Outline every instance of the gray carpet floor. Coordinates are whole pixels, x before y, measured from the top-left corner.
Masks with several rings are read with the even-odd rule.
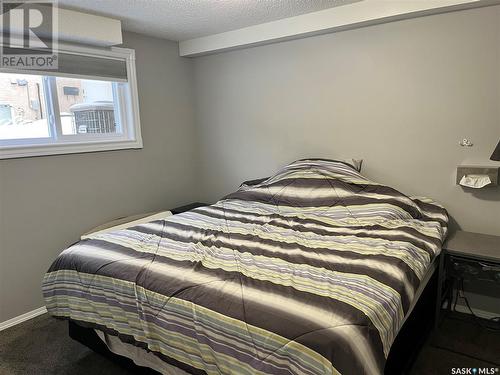
[[[104,374],[109,375],[120,374],[127,375],[132,373],[69,338],[67,323],[51,318],[46,314],[0,332],[0,375],[44,375],[48,374],[95,375]],[[465,315],[454,314],[447,317],[442,323],[439,330],[430,337],[421,351],[413,367],[411,375],[450,375],[452,367],[500,367],[500,332],[495,332],[482,328]]]

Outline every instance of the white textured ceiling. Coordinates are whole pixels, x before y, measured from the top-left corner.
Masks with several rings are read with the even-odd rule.
[[[241,28],[321,10],[354,2],[360,0],[59,0],[59,5],[64,8],[84,11],[90,13],[108,16],[120,19],[124,29],[177,41],[185,40]]]

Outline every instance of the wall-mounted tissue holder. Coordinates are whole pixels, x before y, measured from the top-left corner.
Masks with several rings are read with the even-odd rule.
[[[470,166],[465,165],[457,167],[457,174],[456,183],[462,186],[472,188],[480,188],[492,186],[498,186],[499,176],[499,167],[489,166]]]

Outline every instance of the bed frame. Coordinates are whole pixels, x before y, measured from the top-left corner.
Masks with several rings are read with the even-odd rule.
[[[435,316],[435,310],[437,286],[437,276],[438,272],[435,270],[433,274],[422,293],[413,310],[405,322],[397,336],[391,348],[386,364],[384,374],[387,375],[399,375],[408,374],[421,348],[432,330]],[[69,336],[84,345],[96,352],[106,357],[119,365],[138,374],[159,374],[151,369],[138,366],[130,359],[111,352],[98,336],[93,328],[86,328],[80,325],[76,322],[69,320]]]

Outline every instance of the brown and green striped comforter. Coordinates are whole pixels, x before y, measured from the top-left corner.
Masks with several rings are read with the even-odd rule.
[[[158,355],[165,361],[194,374],[382,374],[386,357],[428,267],[439,252],[446,233],[447,213],[442,207],[428,199],[407,197],[394,189],[368,180],[350,166],[341,162],[311,159],[294,162],[260,184],[242,187],[214,205],[115,232],[95,235],[68,248],[53,263],[43,281],[43,291],[49,313],[57,317],[67,318],[118,336],[122,341],[142,347]]]

